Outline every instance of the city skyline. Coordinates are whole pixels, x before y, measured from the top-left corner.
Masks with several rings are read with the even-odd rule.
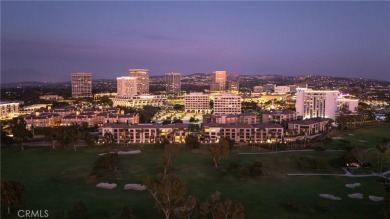
[[[200,72],[209,74],[218,69],[222,69],[235,74],[267,74],[289,75],[318,74],[333,76],[390,80],[390,26],[388,26],[390,2],[2,2],[1,14],[2,30],[2,65],[1,74],[2,83],[16,81],[67,81],[71,72],[92,72],[95,79],[114,78],[125,75],[131,67],[149,69],[150,75],[163,75],[169,72],[180,72],[184,75]]]

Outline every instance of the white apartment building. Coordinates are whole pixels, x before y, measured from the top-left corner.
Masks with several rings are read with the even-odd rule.
[[[129,76],[132,77],[136,77],[137,79],[137,90],[139,94],[148,94],[149,92],[149,70],[147,69],[129,69]]]
[[[290,91],[290,86],[275,86],[274,89],[274,93],[283,94],[289,93]]]
[[[356,112],[357,110],[359,100],[357,99],[349,99],[341,97],[337,99],[337,112],[341,112],[346,110],[352,112]]]
[[[19,103],[11,102],[0,102],[0,119],[9,119],[15,117],[19,114]]]
[[[214,115],[219,115],[240,114],[241,112],[241,102],[242,98],[240,96],[232,94],[226,93],[222,93],[224,94],[218,94],[214,95]]]
[[[206,112],[209,110],[210,106],[209,94],[199,93],[192,93],[188,94],[185,94],[184,100],[185,104],[185,110],[187,111],[202,112]]]
[[[314,118],[320,117],[321,118],[329,118],[334,120],[339,112],[340,108],[347,105],[348,109],[352,112],[356,112],[358,100],[354,99],[346,99],[341,96],[339,91],[319,90],[315,90],[300,88],[298,88],[296,95],[297,98],[296,103],[296,111],[298,115],[303,117],[303,119]]]
[[[71,73],[71,81],[72,93],[72,97],[75,98],[92,97],[92,73],[80,72],[76,73]]]
[[[127,96],[136,95],[137,95],[137,77],[117,77],[117,94],[121,96],[129,95]]]
[[[166,92],[169,94],[180,94],[181,90],[181,75],[180,73],[176,73],[172,72],[173,73],[167,73],[166,76]]]
[[[119,95],[114,98],[111,98],[114,107],[120,106],[136,108],[142,108],[147,105],[148,105],[156,107],[161,107],[165,105],[166,97],[163,95],[155,95],[141,94],[143,95],[125,96],[119,96]]]

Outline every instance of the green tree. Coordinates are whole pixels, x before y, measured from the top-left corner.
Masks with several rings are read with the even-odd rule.
[[[159,166],[163,168],[164,174],[165,176],[167,173],[168,169],[172,168],[173,160],[179,152],[180,150],[179,146],[175,145],[168,145],[166,146],[165,147],[165,151],[163,155],[160,159],[159,162]]]
[[[219,144],[211,145],[210,145],[209,149],[209,153],[213,159],[216,168],[217,166],[218,168],[218,164],[221,158],[227,156],[229,153],[229,143],[226,139],[222,138],[221,138],[218,143]]]
[[[8,214],[10,214],[10,208],[14,206],[16,206],[20,204],[22,199],[22,194],[24,191],[24,184],[20,182],[9,180],[1,180],[1,203],[7,210]]]
[[[73,207],[73,214],[74,218],[80,219],[84,216],[87,211],[87,209],[85,205],[82,201],[78,201]]]
[[[196,197],[192,196],[189,196],[185,201],[184,199],[182,206],[174,208],[174,214],[178,217],[183,219],[187,218],[189,219],[193,213],[197,205],[197,201]]]
[[[27,129],[27,124],[25,120],[23,118],[19,117],[20,118],[15,118],[12,120],[11,127],[12,132],[14,140],[18,143],[22,150],[24,150],[23,143],[23,142],[32,137],[32,133],[28,130]]]
[[[153,197],[155,201],[155,207],[160,211],[164,212],[165,219],[169,219],[171,214],[173,210],[177,208],[183,200],[186,192],[186,188],[182,181],[180,181],[177,177],[163,174],[160,174],[155,177],[146,179],[144,183],[148,191]]]
[[[188,135],[185,140],[185,144],[187,148],[192,149],[199,148],[200,144],[199,140],[197,135]]]
[[[96,141],[94,140],[96,140],[94,136],[88,131],[85,131],[84,134],[84,140],[88,146],[90,148],[94,146],[95,146]]]
[[[173,110],[180,111],[184,110],[184,105],[176,104],[175,104],[173,108],[175,109]]]
[[[244,207],[241,203],[232,201],[231,199],[227,198],[223,201],[221,201],[220,196],[220,192],[215,192],[210,195],[210,197],[206,200],[208,201],[203,202],[200,207],[200,211],[202,215],[206,216],[211,214],[213,219],[244,219],[245,217]]]
[[[112,144],[114,141],[114,137],[112,133],[110,132],[105,132],[103,136],[104,142],[106,145]]]
[[[379,164],[378,167],[379,168],[378,171],[381,172],[382,172],[383,160],[383,158],[386,153],[388,149],[386,146],[382,146],[376,145],[376,149],[377,149],[379,153],[378,164]]]

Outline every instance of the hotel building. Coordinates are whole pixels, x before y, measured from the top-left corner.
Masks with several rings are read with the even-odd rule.
[[[148,94],[149,92],[149,70],[145,69],[129,69],[129,76],[132,77],[136,77],[137,79],[137,90],[139,94]]]
[[[72,93],[72,97],[75,98],[92,97],[92,73],[80,72],[76,73],[71,73],[71,81]]]
[[[354,99],[346,99],[340,95],[340,91],[319,90],[315,90],[300,88],[298,88],[296,95],[296,111],[298,115],[303,117],[303,119],[314,118],[329,118],[335,120],[335,119],[341,108],[347,106],[348,110],[352,112],[356,112],[358,100]]]

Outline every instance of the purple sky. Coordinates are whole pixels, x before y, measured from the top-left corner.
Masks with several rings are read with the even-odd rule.
[[[199,72],[210,73],[215,70],[226,70],[231,73],[240,74],[273,74],[288,75],[317,74],[390,80],[390,2],[187,2],[35,2],[7,2],[1,1],[1,70],[2,82],[35,80],[40,81],[63,81],[70,80],[70,73],[81,71],[93,72],[93,79],[106,78],[128,75],[128,68],[148,68],[152,76],[174,71],[186,74]]]

